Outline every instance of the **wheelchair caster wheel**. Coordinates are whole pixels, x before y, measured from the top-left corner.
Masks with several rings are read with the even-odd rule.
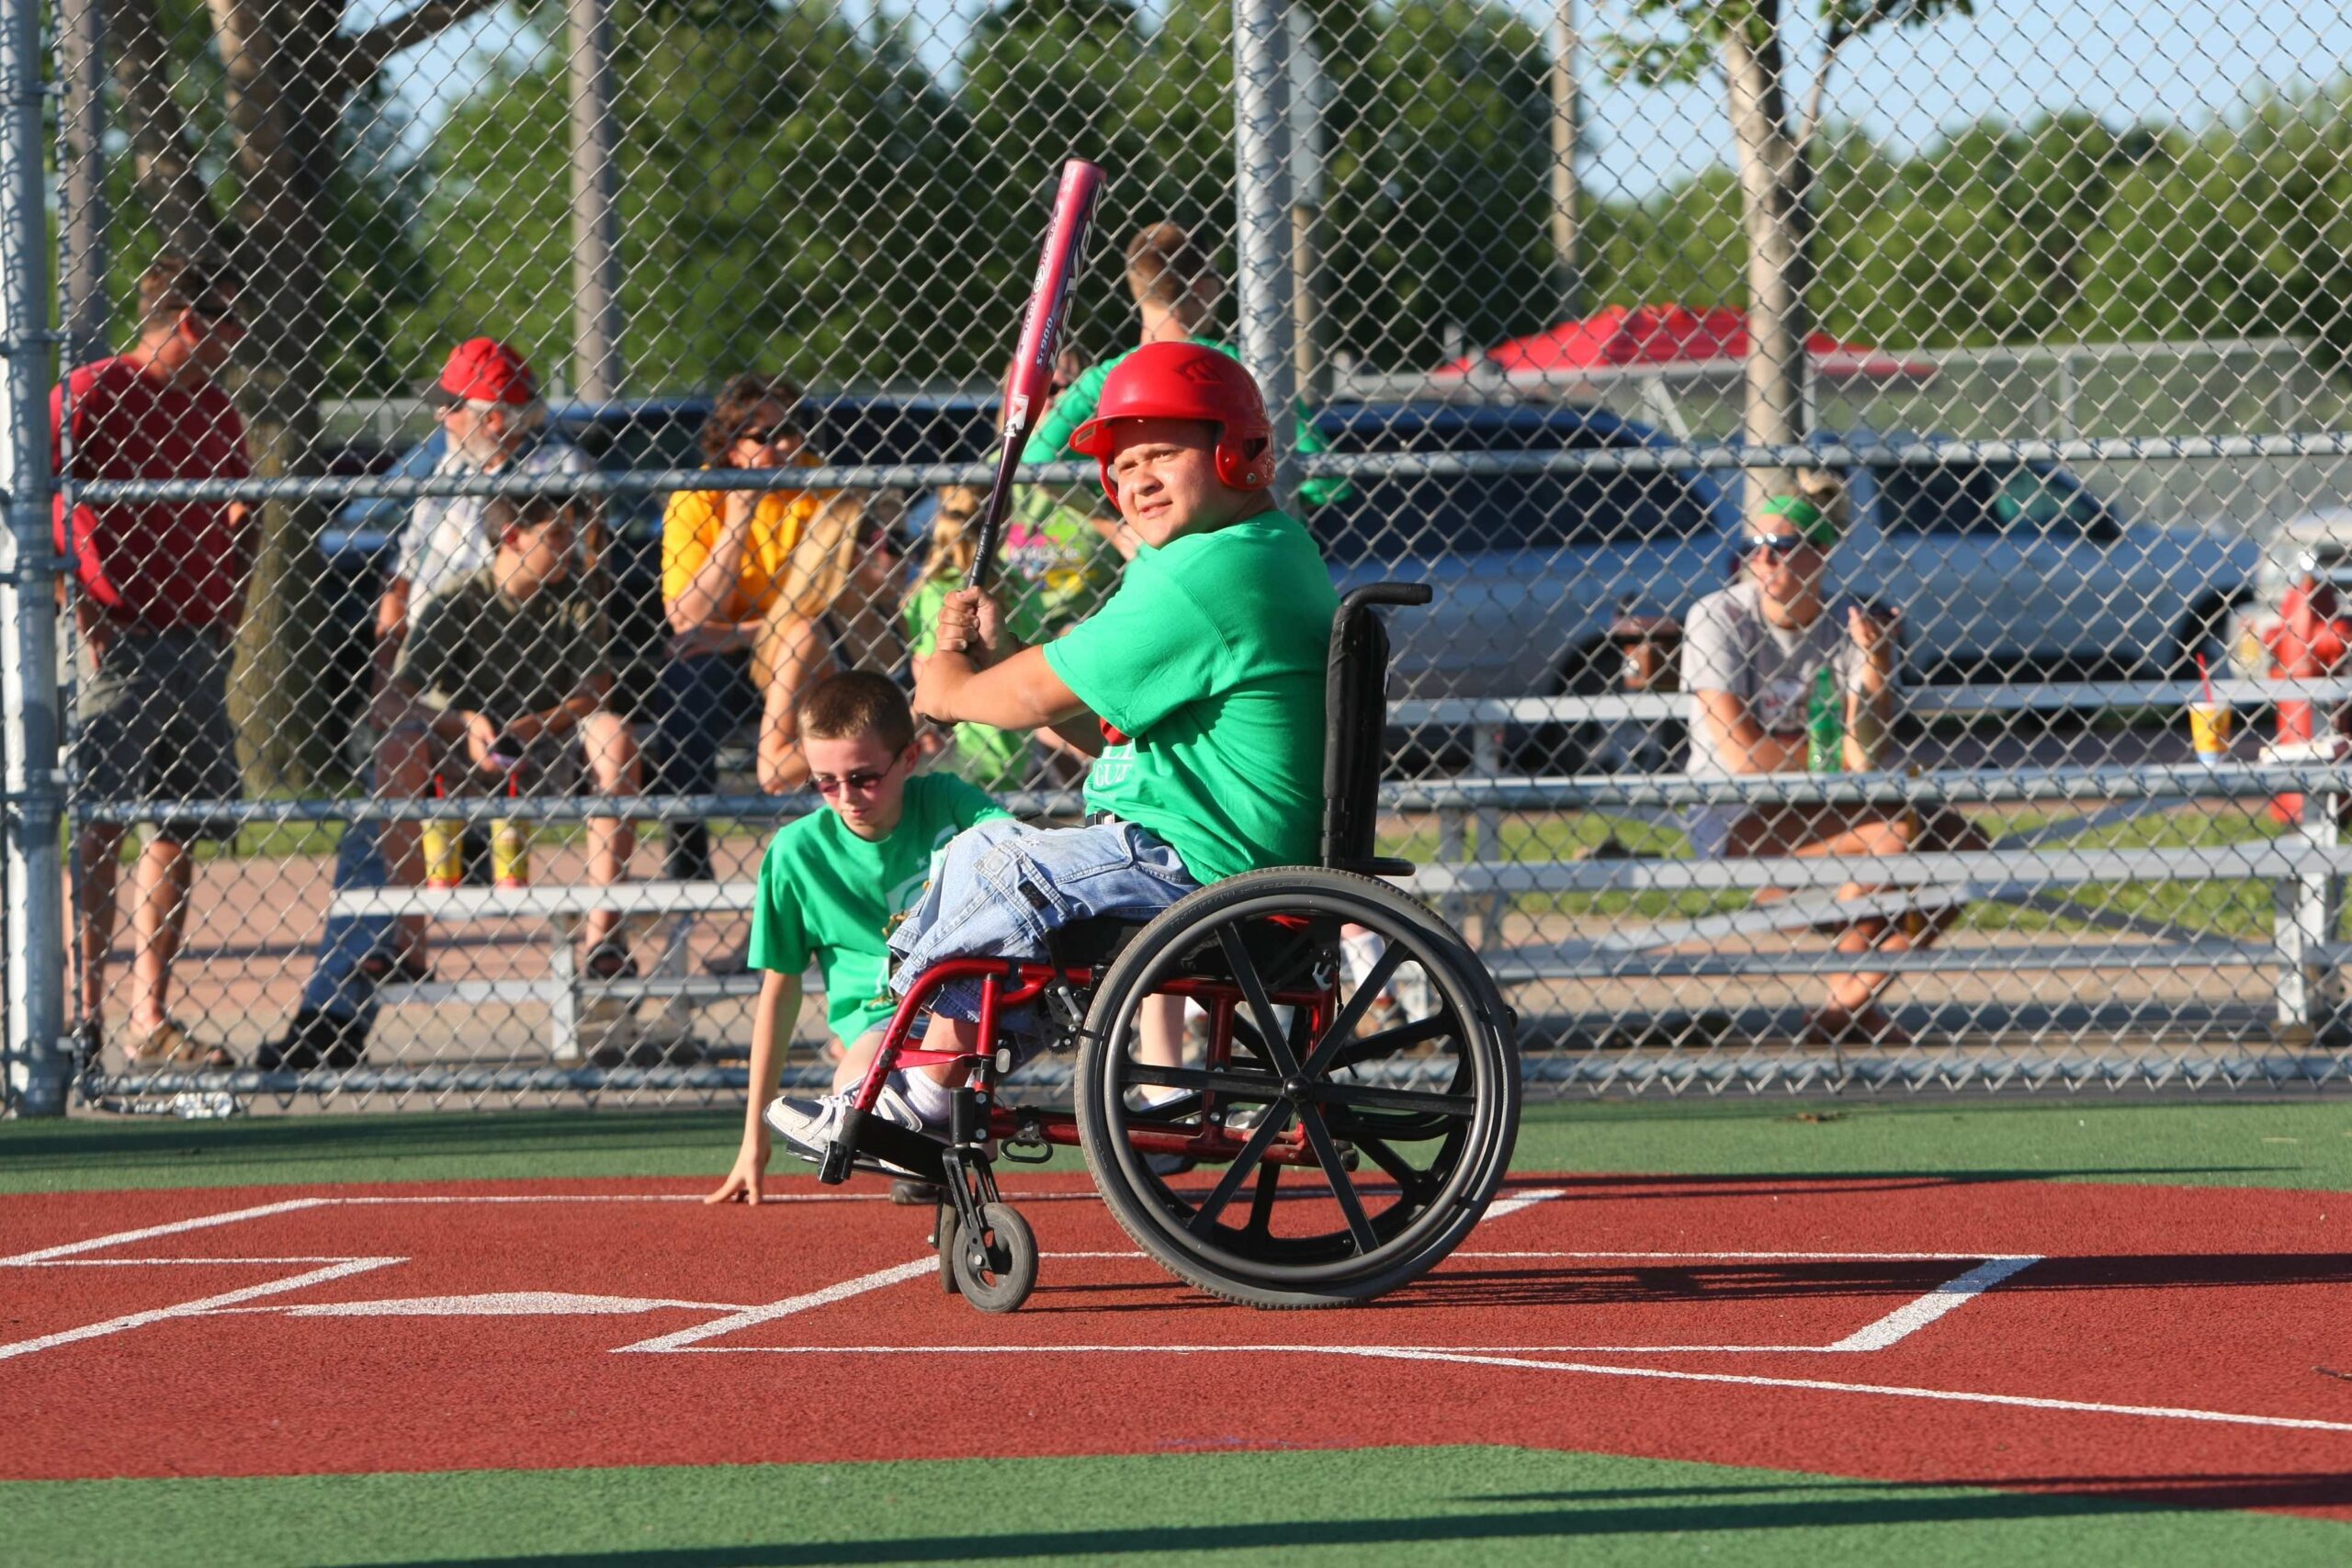
[[[970,1236],[954,1223],[944,1228],[943,1248],[948,1248],[954,1287],[977,1309],[992,1314],[1012,1312],[1025,1302],[1036,1280],[1038,1256],[1034,1235],[1025,1221],[1011,1206],[1001,1202],[989,1202],[980,1212],[987,1229],[983,1235]]]
[[[944,1293],[951,1296],[960,1294],[955,1260],[960,1221],[953,1205],[944,1201],[937,1208],[932,1238],[937,1251],[939,1274]]]

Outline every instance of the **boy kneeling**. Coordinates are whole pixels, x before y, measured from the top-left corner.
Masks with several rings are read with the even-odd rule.
[[[891,919],[915,899],[929,874],[934,852],[964,829],[1007,816],[982,790],[950,774],[917,774],[913,716],[899,687],[876,673],[851,672],[833,676],[812,688],[797,706],[798,738],[814,788],[828,808],[786,825],[775,834],[761,863],[748,957],[752,966],[765,972],[755,1010],[750,1064],[751,1092],[743,1140],[733,1170],[707,1201],[758,1201],[771,1145],[760,1112],[777,1090],[783,1055],[801,1000],[801,976],[813,955],[825,976],[828,1022],[845,1050],[835,1073],[836,1087],[852,1088],[863,1079],[896,1005],[884,982],[888,956],[884,940]],[[900,1088],[884,1089],[884,1113],[910,1122]]]
[[[1046,647],[1019,649],[1004,630],[996,606],[977,591],[952,594],[940,615],[936,654],[919,664],[915,707],[935,719],[1014,729],[1051,728],[1097,759],[1085,787],[1089,826],[1041,831],[1010,820],[984,823],[955,838],[890,946],[899,962],[889,986],[904,996],[935,963],[958,956],[1045,957],[1049,931],[1093,916],[1146,919],[1203,884],[1265,866],[1313,862],[1321,807],[1325,660],[1337,599],[1315,542],[1266,492],[1272,475],[1270,424],[1258,387],[1239,364],[1207,346],[1174,343],[1149,344],[1125,358],[1105,381],[1097,414],[1072,435],[1074,448],[1098,459],[1105,489],[1142,543],[1118,590],[1093,616]],[[840,1089],[821,1100],[778,1099],[766,1111],[768,1123],[803,1157],[820,1158],[852,1098]],[[944,1126],[959,1068],[910,1072],[903,1100],[876,1109],[910,1128]],[[943,987],[933,1010],[931,1050],[977,1048],[978,985],[969,982]]]

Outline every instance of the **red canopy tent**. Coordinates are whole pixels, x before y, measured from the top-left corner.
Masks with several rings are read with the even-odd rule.
[[[1437,378],[1500,374],[1514,378],[1575,378],[1618,371],[1637,374],[1664,367],[1722,368],[1744,359],[1748,349],[1746,316],[1731,308],[1694,309],[1670,304],[1612,308],[1444,365],[1432,373]],[[1806,341],[1815,373],[1823,377],[1924,378],[1934,374],[1932,363],[1900,358],[1868,345],[1848,344],[1815,332]]]

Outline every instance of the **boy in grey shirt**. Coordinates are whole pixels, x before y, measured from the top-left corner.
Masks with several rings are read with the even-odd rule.
[[[1861,772],[1876,766],[1892,699],[1896,638],[1894,626],[1853,603],[1830,604],[1821,581],[1842,527],[1838,496],[1825,491],[1821,502],[1786,495],[1768,503],[1746,541],[1739,581],[1698,602],[1687,618],[1682,660],[1683,684],[1690,698],[1690,773],[1702,779],[1804,771],[1808,705],[1821,670],[1830,670],[1843,706],[1843,768]],[[1697,807],[1687,819],[1695,852],[1703,857],[1792,855],[1882,856],[1915,851],[1981,849],[1985,841],[1957,814],[1941,808],[1925,813],[1871,806],[1794,805],[1755,808],[1720,805]],[[1901,1043],[1907,1038],[1876,1000],[1891,976],[1866,973],[1831,976],[1828,998],[1805,1033],[1813,1043]],[[1839,952],[1903,951],[1926,947],[1958,911],[1948,907],[1925,922],[1864,918],[1843,928]],[[1880,889],[1849,882],[1837,896],[1855,899]]]

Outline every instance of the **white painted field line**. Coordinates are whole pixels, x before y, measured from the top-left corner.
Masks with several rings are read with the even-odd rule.
[[[745,1310],[699,1325],[616,1348],[613,1353],[664,1353],[690,1351],[705,1340],[756,1325],[824,1307],[874,1291],[934,1273],[939,1264],[934,1253],[908,1263],[880,1269],[827,1287]],[[711,1347],[712,1351],[724,1351],[727,1347]]]
[[[1490,1203],[1481,1219],[1481,1224],[1487,1224],[1543,1202],[1566,1196],[1566,1189],[1544,1189],[1515,1193]]]
[[[2006,1256],[1987,1251],[1958,1252],[1729,1251],[1525,1250],[1501,1251],[1477,1251],[1463,1249],[1451,1256],[1463,1258],[1524,1258],[1640,1259],[1678,1261],[1699,1260],[1949,1262],[1976,1262]]]
[[[85,1240],[0,1258],[0,1266],[31,1263],[112,1247],[268,1216],[319,1207],[341,1200],[311,1197],[285,1201],[110,1234]]]
[[[297,1275],[173,1305],[123,1315],[91,1325],[0,1346],[0,1359],[34,1353],[75,1342],[107,1336],[170,1319],[195,1316],[267,1295],[288,1292],[404,1262],[403,1258],[354,1258]]]
[[[348,1255],[319,1256],[143,1258],[74,1258],[40,1259],[26,1262],[11,1259],[0,1260],[2,1266],[51,1269],[75,1268],[115,1268],[155,1266],[268,1265],[304,1263],[330,1263],[348,1261]]]
[[[2141,1405],[1907,1386],[1530,1359],[1506,1354],[1389,1346],[1331,1347],[1291,1344],[1089,1345],[978,1345],[949,1346],[861,1345],[828,1346],[712,1347],[712,1352],[815,1355],[1039,1355],[1069,1354],[1148,1355],[1287,1354],[1424,1361],[1590,1375],[1882,1396],[2214,1424],[2352,1433],[2352,1423],[2167,1406]]]
[[[1994,1257],[1826,1348],[1833,1351],[1872,1351],[1885,1349],[2041,1259],[2037,1256]]]

